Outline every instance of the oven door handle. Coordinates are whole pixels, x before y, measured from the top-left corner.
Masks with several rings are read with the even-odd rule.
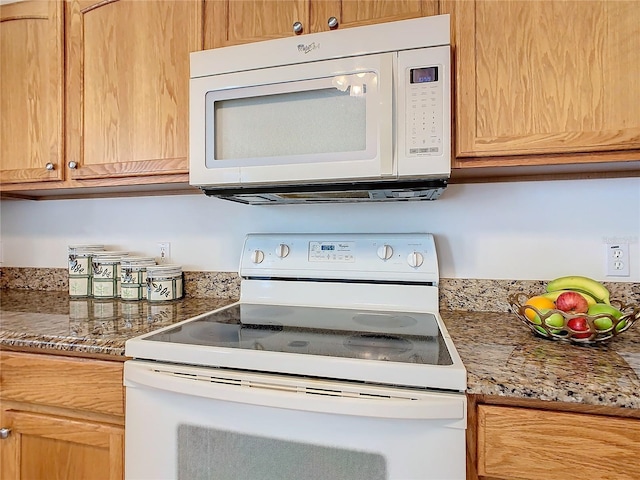
[[[394,388],[361,387],[362,394],[354,393],[353,389],[344,395],[336,394],[336,384],[329,381],[314,382],[304,386],[304,380],[288,380],[275,384],[268,384],[269,375],[235,374],[235,380],[221,379],[225,374],[219,371],[182,366],[162,366],[132,360],[125,362],[124,385],[128,388],[148,388],[185,395],[192,395],[216,400],[303,411],[366,417],[425,420],[466,420],[466,399],[464,394],[431,392],[417,392],[413,395],[406,390],[399,389],[396,396]],[[465,422],[454,422],[456,428],[465,428]],[[320,389],[318,385],[332,387],[332,391]]]

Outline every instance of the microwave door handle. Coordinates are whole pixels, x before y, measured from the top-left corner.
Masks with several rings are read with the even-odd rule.
[[[262,383],[252,386],[240,384],[225,384],[215,383],[205,376],[172,374],[162,372],[152,366],[129,361],[125,365],[125,386],[129,388],[149,388],[181,394],[198,396],[216,400],[242,403],[270,407],[333,414],[341,414],[353,416],[398,419],[429,420],[466,420],[466,408],[464,395],[438,394],[423,394],[419,400],[414,400],[391,398],[370,398],[354,396],[331,396],[324,394],[314,394],[304,393],[302,387],[299,392],[279,390]],[[465,422],[457,422],[456,427],[465,428]]]

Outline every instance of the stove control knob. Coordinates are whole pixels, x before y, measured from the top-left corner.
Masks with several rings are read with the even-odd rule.
[[[289,255],[290,249],[288,245],[280,243],[276,248],[275,252],[277,257],[281,258],[285,258]]]
[[[264,252],[260,250],[257,249],[252,252],[251,257],[251,261],[255,264],[259,264],[263,262],[264,258]]]
[[[389,245],[385,244],[385,245],[380,246],[377,251],[377,254],[379,258],[383,260],[387,260],[391,258],[393,254],[393,248]]]
[[[422,253],[415,251],[414,251],[408,255],[407,259],[409,266],[416,268],[421,266],[422,265],[424,261],[424,257]]]

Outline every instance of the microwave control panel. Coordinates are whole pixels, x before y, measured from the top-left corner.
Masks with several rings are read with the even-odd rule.
[[[406,101],[406,146],[408,155],[441,155],[443,144],[442,112],[443,104],[442,86],[439,78],[442,74],[442,65],[431,65],[421,67],[409,68],[405,75]]]
[[[440,162],[442,171],[446,173],[450,167],[451,94],[450,89],[450,46],[443,46],[404,51],[398,52],[397,68],[398,96],[397,111],[399,173],[403,175],[420,174],[424,172],[424,162],[430,162],[429,171],[433,171],[434,162]]]

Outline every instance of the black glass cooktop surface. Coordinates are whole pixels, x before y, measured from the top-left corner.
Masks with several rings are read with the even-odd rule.
[[[260,350],[275,352],[432,365],[452,365],[452,360],[434,315],[430,313],[411,313],[311,307],[246,304],[240,303],[205,315],[146,337],[145,341],[196,345],[235,349]]]

